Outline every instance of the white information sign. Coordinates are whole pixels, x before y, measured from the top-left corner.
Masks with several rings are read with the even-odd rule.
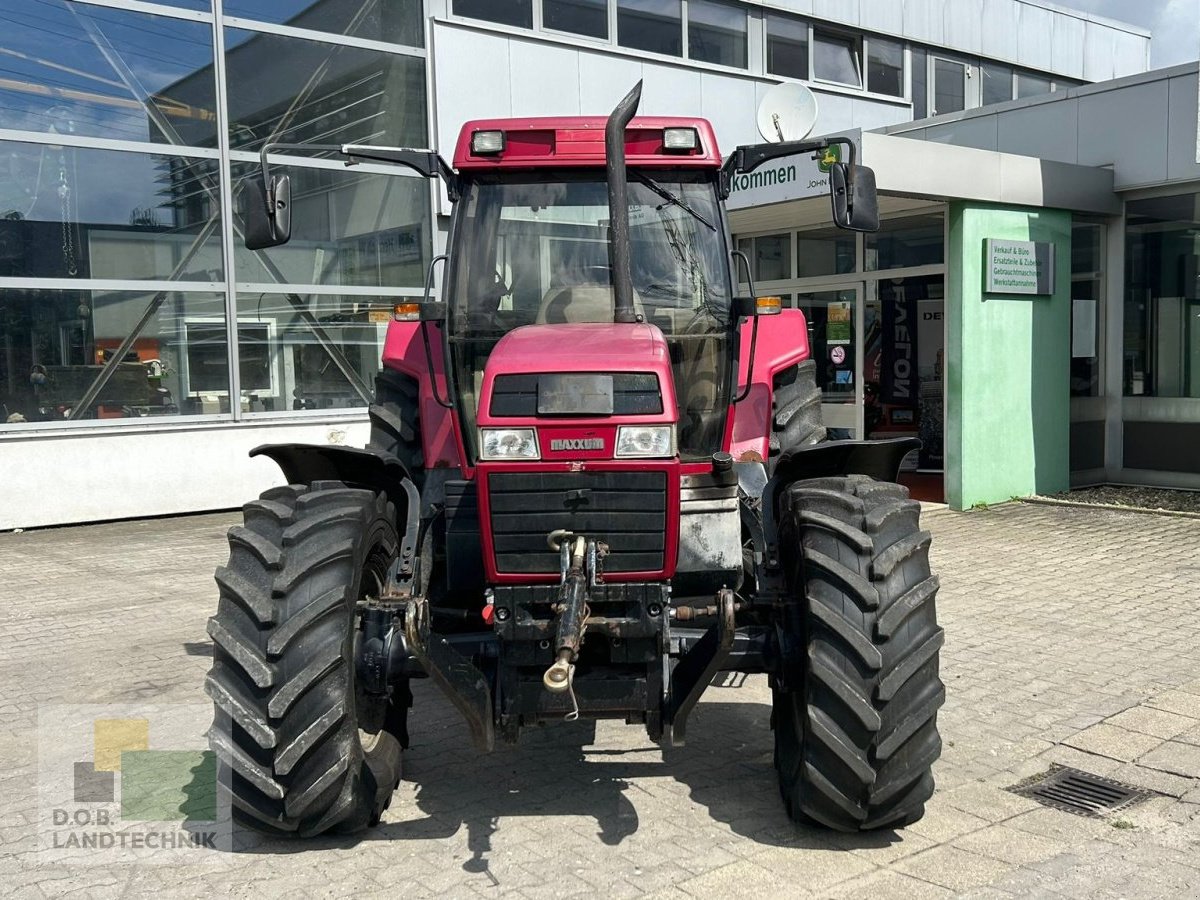
[[[1053,293],[1055,278],[1054,244],[1046,242],[1034,242],[985,239],[985,290],[990,293],[1017,295],[1049,295]]]

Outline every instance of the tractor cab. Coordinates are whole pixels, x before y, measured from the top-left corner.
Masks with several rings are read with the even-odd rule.
[[[477,436],[480,399],[489,359],[504,336],[522,327],[543,329],[541,340],[521,342],[524,347],[540,345],[537,362],[529,371],[559,372],[576,353],[587,353],[599,375],[618,369],[650,376],[645,340],[608,340],[604,326],[617,322],[617,288],[610,259],[614,228],[609,205],[603,118],[470,121],[462,129],[455,158],[460,196],[453,226],[446,296],[449,303],[447,331],[465,436]],[[719,195],[721,161],[710,126],[702,120],[638,118],[625,131],[630,297],[629,323],[661,337],[670,356],[669,389],[677,401],[678,432],[672,446],[683,460],[704,459],[721,448],[731,395],[735,342],[729,240]],[[624,400],[623,380],[597,387]],[[607,347],[605,359],[587,352],[592,341]],[[467,441],[468,456],[477,457],[481,449]],[[573,412],[559,402],[557,416]]]

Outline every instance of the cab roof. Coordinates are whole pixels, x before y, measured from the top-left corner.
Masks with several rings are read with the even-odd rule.
[[[545,117],[471,120],[464,124],[459,135],[453,161],[454,168],[460,171],[476,171],[502,168],[587,167],[605,165],[604,134],[607,118],[595,117]],[[651,167],[720,168],[722,160],[711,124],[703,118],[642,116],[633,118],[626,131],[626,162],[629,167]],[[689,151],[665,150],[663,133],[666,128],[693,128],[698,137],[695,149]],[[504,149],[499,152],[478,155],[472,151],[472,135],[479,131],[504,131]]]

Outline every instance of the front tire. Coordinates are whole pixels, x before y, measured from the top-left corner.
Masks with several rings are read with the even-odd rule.
[[[934,601],[939,580],[929,572],[929,533],[919,529],[920,504],[909,499],[906,488],[860,476],[799,481],[787,489],[781,520],[781,552],[793,596],[792,615],[784,630],[794,649],[788,689],[774,685],[775,764],[784,801],[793,820],[849,831],[902,827],[920,819],[934,786],[931,767],[942,749],[935,716],[945,697],[938,673],[938,652],[943,642],[943,630],[937,626]]]
[[[396,510],[384,495],[334,482],[271,489],[244,507],[244,525],[229,529],[230,561],[215,572],[220,594],[217,614],[209,620],[208,631],[214,642],[213,665],[205,686],[217,709],[209,741],[218,758],[219,782],[230,791],[234,820],[257,830],[310,836],[333,830],[353,832],[377,821],[401,777],[401,746],[393,731],[366,723],[386,721],[388,713],[365,706],[369,699],[355,690],[354,649],[358,601],[378,590],[397,551]]]

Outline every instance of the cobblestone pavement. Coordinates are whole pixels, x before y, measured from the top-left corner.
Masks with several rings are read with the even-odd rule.
[[[322,839],[300,850],[295,844],[252,839],[220,865],[63,865],[37,849],[37,716],[56,703],[202,703],[201,683],[210,661],[204,622],[214,606],[213,567],[224,558],[227,514],[0,535],[0,854],[0,883],[19,896],[339,896],[355,893],[418,896],[903,897],[1200,897],[1200,553],[1200,521],[1109,511],[1012,504],[958,515],[940,507],[925,512],[943,585],[938,607],[947,633],[942,666],[949,697],[939,720],[946,750],[935,770],[939,787],[921,822],[900,833],[849,836],[795,827],[785,817],[772,772],[768,689],[764,677],[731,678],[709,690],[690,723],[690,745],[663,753],[633,726],[569,724],[532,734],[520,748],[481,757],[469,749],[465,727],[427,684],[418,690],[405,778],[381,827],[362,839]],[[1088,819],[1040,806],[1003,789],[1054,764],[1069,764],[1161,792],[1149,800],[1106,819]]]

